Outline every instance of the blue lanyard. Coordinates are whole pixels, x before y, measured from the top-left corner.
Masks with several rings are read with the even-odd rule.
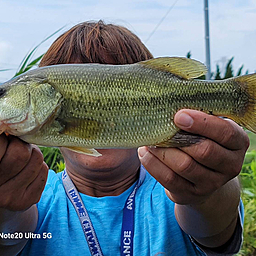
[[[97,237],[90,218],[88,213],[80,196],[75,186],[65,170],[64,170],[62,175],[62,179],[65,190],[67,195],[74,207],[76,211],[78,216],[85,235],[86,240],[92,256],[103,256],[103,254]],[[134,225],[135,197],[137,190],[143,182],[145,178],[146,172],[142,166],[140,169],[140,176],[133,190],[127,199],[123,211],[123,219],[121,235],[121,256],[133,256],[133,247]]]

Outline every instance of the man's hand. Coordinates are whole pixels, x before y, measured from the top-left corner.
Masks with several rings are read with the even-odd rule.
[[[178,148],[148,148],[144,147],[139,149],[139,154],[141,162],[145,167],[166,189],[166,193],[171,200],[176,203],[175,208],[175,216],[181,228],[201,244],[207,247],[214,248],[225,244],[233,234],[236,227],[240,194],[240,189],[237,179],[234,179],[240,172],[243,162],[245,153],[249,145],[249,141],[248,137],[241,127],[232,121],[221,119],[215,116],[211,116],[204,113],[193,110],[181,110],[175,116],[174,122],[179,128],[188,132],[200,135],[206,138],[195,144],[188,147]]]
[[[38,147],[28,144],[15,137],[11,136],[6,137],[3,133],[0,137],[0,208],[2,208],[13,211],[22,211],[27,209],[31,206],[39,201],[47,179],[48,167],[43,160],[43,155]]]
[[[147,170],[166,188],[168,197],[177,204],[188,204],[190,205],[203,203],[210,195],[239,174],[243,163],[245,153],[249,145],[249,140],[242,128],[232,121],[221,119],[215,116],[211,116],[199,111],[191,110],[181,110],[175,116],[175,124],[181,129],[191,133],[202,135],[207,138],[195,144],[188,147],[176,148],[140,148],[139,151],[140,160]]]

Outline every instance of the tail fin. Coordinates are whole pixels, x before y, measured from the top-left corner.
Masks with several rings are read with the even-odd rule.
[[[256,73],[254,74],[246,75],[234,78],[234,82],[235,82],[240,86],[242,87],[245,92],[246,90],[247,95],[249,95],[249,102],[246,108],[245,112],[243,116],[237,116],[233,118],[235,121],[239,123],[247,129],[253,132],[254,133],[256,133]]]

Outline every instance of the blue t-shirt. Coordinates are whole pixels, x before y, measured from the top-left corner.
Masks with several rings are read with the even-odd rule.
[[[163,186],[156,181],[148,172],[144,181],[137,191],[135,205],[134,256],[152,256],[159,255],[168,256],[172,255],[177,256],[187,256],[207,255],[193,243],[188,235],[181,230],[175,218],[174,211],[174,204],[166,195]],[[36,229],[19,256],[27,255],[58,256],[91,256],[90,252],[78,217],[74,207],[66,196],[61,177],[61,173],[57,174],[50,169],[45,189],[37,206],[39,214],[38,224]],[[119,196],[110,196],[98,198],[80,194],[94,226],[104,256],[116,256],[120,255],[120,245],[121,229],[123,214],[123,208],[128,197],[132,191],[135,185],[134,185]]]

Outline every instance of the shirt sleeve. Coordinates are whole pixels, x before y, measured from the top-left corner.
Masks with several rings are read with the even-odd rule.
[[[241,199],[240,198],[240,203],[238,207],[239,209],[239,216],[237,220],[237,223],[236,228],[232,236],[227,243],[215,249],[212,249],[204,247],[199,244],[191,237],[192,242],[202,251],[208,256],[229,256],[234,255],[239,252],[241,248],[243,239],[243,231],[244,213],[244,209],[243,204]]]

